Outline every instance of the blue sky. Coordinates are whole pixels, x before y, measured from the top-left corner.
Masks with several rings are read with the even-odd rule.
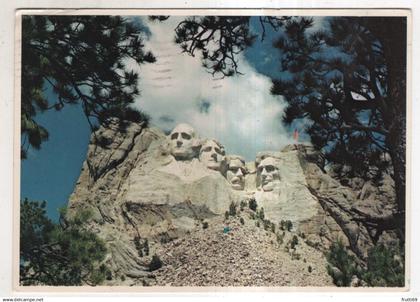
[[[48,111],[38,116],[37,121],[49,130],[49,140],[43,143],[40,150],[29,149],[28,159],[21,161],[21,199],[26,197],[32,200],[43,200],[47,201],[47,212],[48,216],[54,219],[58,219],[58,213],[57,209],[67,204],[68,198],[72,192],[80,172],[81,167],[86,155],[90,134],[90,130],[82,111],[81,106],[77,105],[65,106],[61,112]],[[53,95],[48,92],[48,98],[52,101]]]
[[[286,104],[277,96],[271,96],[269,90],[271,83],[270,77],[279,77],[279,52],[272,47],[273,39],[279,34],[267,27],[265,41],[257,39],[253,47],[247,49],[240,62],[240,69],[245,75],[217,82],[213,82],[202,68],[197,58],[193,58],[177,53],[172,66],[184,75],[181,80],[191,86],[179,87],[179,83],[173,88],[158,89],[160,94],[153,87],[153,76],[158,65],[152,64],[142,67],[134,66],[140,73],[140,89],[143,95],[136,100],[136,105],[152,115],[152,125],[162,128],[173,127],[176,123],[189,121],[203,137],[216,137],[226,146],[229,153],[240,153],[250,160],[255,157],[255,152],[269,149],[275,150],[291,142],[291,129],[284,128],[281,123],[281,116]],[[43,143],[40,150],[29,150],[28,158],[21,163],[21,199],[26,197],[32,200],[47,200],[47,212],[49,217],[56,220],[58,216],[57,208],[65,206],[78,178],[82,164],[85,158],[90,135],[90,129],[79,105],[67,105],[61,112],[51,110],[37,116],[36,120],[49,131],[49,140]],[[150,25],[150,42],[145,44],[157,55],[158,62],[163,62],[164,51],[158,48],[159,43],[169,43],[173,38],[166,33],[172,34],[170,22],[163,25]],[[254,31],[261,31],[259,24],[254,18],[251,25]],[[45,91],[50,102],[54,103],[54,94],[49,90]],[[220,116],[220,108],[225,111],[224,116],[225,123],[218,123]],[[173,108],[169,108],[170,101],[178,109],[177,114],[173,115]],[[216,88],[208,90],[210,80]],[[162,40],[163,32],[167,36]],[[223,124],[223,128],[216,125]],[[198,102],[199,106],[194,106]]]

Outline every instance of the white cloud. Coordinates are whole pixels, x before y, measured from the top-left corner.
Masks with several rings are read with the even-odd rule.
[[[171,130],[177,123],[184,122],[191,124],[202,138],[215,138],[223,144],[229,154],[239,154],[244,156],[249,160],[255,159],[256,152],[266,150],[277,150],[292,142],[291,136],[281,124],[281,118],[286,105],[281,97],[270,95],[271,82],[269,78],[256,72],[254,68],[241,56],[239,64],[242,75],[226,78],[221,80],[215,79],[202,67],[199,57],[194,57],[181,53],[181,49],[173,42],[174,30],[180,19],[173,17],[164,23],[144,21],[152,33],[145,46],[157,56],[157,62],[136,67],[141,75],[140,83],[141,95],[136,101],[135,106],[149,114],[152,118],[151,124],[165,130]]]

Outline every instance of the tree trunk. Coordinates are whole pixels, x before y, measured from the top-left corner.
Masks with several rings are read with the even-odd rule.
[[[406,87],[407,53],[407,24],[406,17],[393,17],[391,18],[368,18],[367,25],[369,29],[378,39],[382,44],[387,67],[388,77],[387,81],[388,91],[386,100],[387,108],[383,108],[385,126],[389,132],[386,138],[386,143],[390,151],[394,172],[393,178],[395,183],[397,210],[395,217],[403,244],[405,241],[406,199],[406,126]]]
[[[389,25],[390,35],[384,48],[384,51],[388,66],[388,79],[389,99],[388,104],[392,107],[391,111],[393,115],[392,121],[389,130],[389,143],[394,171],[394,176],[396,195],[397,207],[398,211],[396,217],[404,244],[405,241],[406,201],[406,120],[407,113],[406,99],[407,43],[407,35],[406,18],[395,18]]]
[[[400,236],[404,241],[405,237],[405,228],[406,200],[405,196],[406,192],[406,121],[405,112],[399,112],[391,126],[389,135],[387,138],[388,144],[391,150],[391,155],[394,173],[393,177],[395,185],[397,208],[396,218],[399,228]]]

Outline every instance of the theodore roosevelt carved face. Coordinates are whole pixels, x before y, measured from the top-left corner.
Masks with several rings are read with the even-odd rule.
[[[226,177],[228,181],[231,185],[233,189],[238,190],[244,190],[245,182],[245,173],[246,175],[245,161],[242,156],[237,156],[233,155],[228,157],[227,162],[227,168]]]
[[[201,147],[199,159],[207,168],[221,172],[222,166],[225,162],[225,151],[223,146],[215,140],[211,139],[204,142]]]
[[[196,156],[196,152],[197,144],[196,135],[194,129],[190,125],[186,124],[178,124],[172,131],[169,136],[170,142],[171,154],[178,160],[189,160]]]
[[[278,164],[275,158],[271,157],[266,157],[268,158],[263,159],[258,166],[258,176],[260,181],[259,182],[263,191],[272,191],[280,180],[280,176],[278,168]]]

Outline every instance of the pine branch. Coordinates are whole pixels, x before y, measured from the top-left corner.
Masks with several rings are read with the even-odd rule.
[[[340,128],[341,130],[350,131],[358,131],[375,132],[385,135],[389,134],[389,132],[382,127],[376,126],[378,127],[366,126],[359,124],[353,124],[343,123],[343,124]]]

